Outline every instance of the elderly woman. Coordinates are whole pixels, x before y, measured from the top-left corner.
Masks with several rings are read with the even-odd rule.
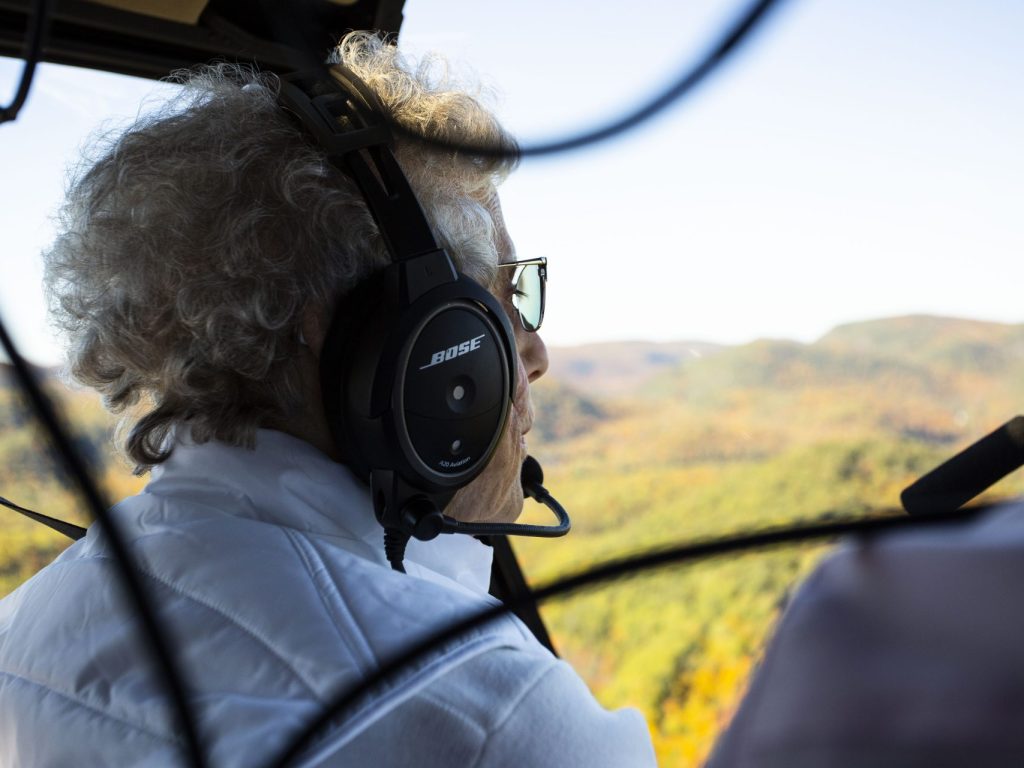
[[[345,464],[324,418],[318,368],[330,316],[353,288],[388,263],[379,232],[355,183],[331,167],[278,104],[276,79],[221,65],[188,75],[178,100],[121,135],[82,173],[68,194],[59,237],[45,259],[54,315],[69,338],[70,368],[76,379],[99,390],[110,409],[121,414],[123,448],[139,473],[152,471],[147,489],[112,510],[172,638],[204,744],[215,766],[255,766],[280,748],[338,692],[348,689],[411,642],[489,605],[490,549],[468,535],[410,542],[403,574],[388,566],[368,489]],[[602,710],[570,667],[551,656],[516,619],[507,619],[437,650],[334,724],[304,755],[302,765],[533,766],[653,765],[649,735],[638,712]],[[181,737],[141,636],[126,610],[104,538],[96,529],[0,604],[0,761],[1,765],[169,765],[182,761]],[[495,189],[512,164],[399,140],[394,149],[438,239],[460,270],[482,284],[515,316],[509,271],[497,266],[515,259]],[[391,48],[370,35],[352,34],[338,48],[344,64],[371,88],[394,120],[440,138],[514,148],[512,140],[476,100],[422,69],[412,73]],[[528,385],[546,371],[543,340],[514,318],[518,385],[509,417],[487,468],[452,499],[444,512],[460,521],[513,521],[522,511],[520,472],[532,416]]]

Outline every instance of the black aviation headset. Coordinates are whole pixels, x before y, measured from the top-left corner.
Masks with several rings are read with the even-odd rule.
[[[524,464],[521,479],[525,494],[548,506],[558,517],[557,525],[462,523],[442,513],[452,497],[485,469],[506,429],[516,385],[518,360],[513,330],[505,309],[489,291],[456,269],[449,255],[437,243],[422,209],[390,149],[393,134],[375,93],[345,66],[335,64],[332,78],[322,70],[285,76],[280,83],[279,104],[299,121],[332,165],[356,183],[381,233],[392,262],[345,296],[334,315],[321,352],[320,373],[324,410],[331,433],[344,461],[369,484],[376,518],[385,529],[385,552],[394,569],[400,570],[408,538],[429,540],[440,534],[562,536],[571,528],[567,513],[544,489],[540,465],[530,456]]]

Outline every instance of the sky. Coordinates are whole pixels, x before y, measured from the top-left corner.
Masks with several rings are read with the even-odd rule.
[[[787,0],[734,58],[692,95],[637,130],[594,148],[524,163],[501,189],[505,215],[520,257],[549,257],[549,299],[543,335],[550,346],[623,339],[696,340],[737,343],[765,337],[812,341],[840,323],[893,315],[931,313],[1015,323],[1024,321],[1020,260],[1024,253],[1024,45],[1024,4],[1014,0]],[[413,57],[434,50],[447,56],[451,71],[485,92],[490,104],[525,144],[573,132],[613,118],[659,91],[700,54],[744,5],[706,0],[609,2],[407,0],[400,44]],[[40,284],[40,252],[53,235],[52,215],[61,198],[66,170],[92,131],[116,131],[169,93],[171,86],[47,64],[37,74],[35,88],[17,123],[0,126],[0,229],[3,233],[0,310],[33,360],[56,362],[60,348],[48,333]],[[0,58],[0,100],[13,93],[21,63]]]

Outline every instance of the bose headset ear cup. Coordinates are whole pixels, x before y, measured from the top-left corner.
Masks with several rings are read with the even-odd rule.
[[[488,291],[462,274],[434,286],[407,306],[399,297],[406,264],[388,266],[340,300],[322,349],[320,364],[322,396],[330,430],[343,457],[363,480],[374,470],[395,470],[409,485],[429,495],[450,495],[476,477],[486,466],[506,428],[516,381],[517,354],[511,325],[503,308]]]
[[[463,487],[486,467],[505,431],[514,394],[517,358],[509,320],[494,298],[476,283],[460,274],[457,283],[436,288],[431,299],[415,316],[415,329],[406,329],[407,348],[400,358],[401,369],[396,372],[397,396],[394,429],[404,451],[424,484],[434,482],[445,488]]]

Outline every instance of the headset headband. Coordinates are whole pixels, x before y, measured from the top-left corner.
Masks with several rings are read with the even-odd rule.
[[[393,145],[393,137],[379,99],[356,75],[342,65],[334,64],[329,70],[298,73],[282,77],[279,102],[298,118],[332,165],[356,183],[379,229],[392,261],[397,263],[439,250],[426,217],[408,181],[390,150]]]

